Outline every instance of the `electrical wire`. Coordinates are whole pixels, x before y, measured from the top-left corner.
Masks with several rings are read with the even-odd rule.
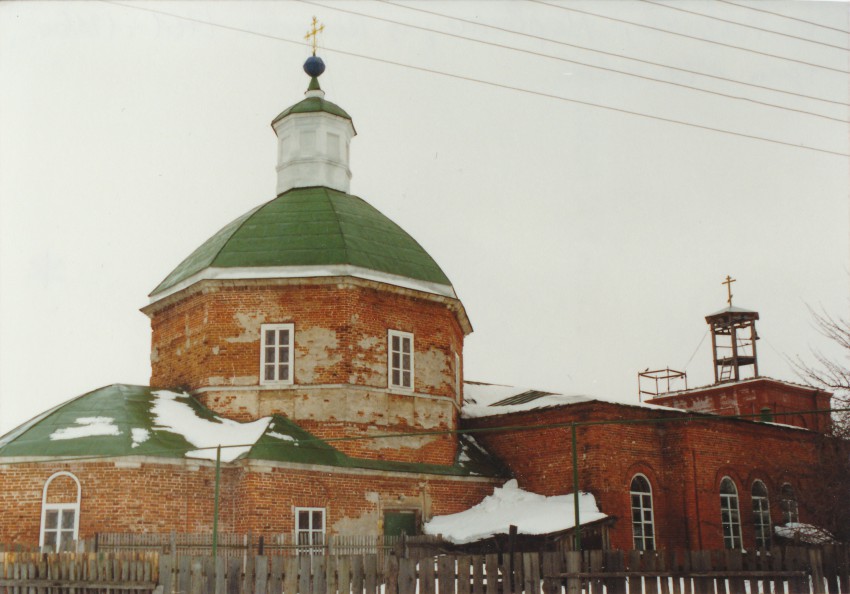
[[[686,371],[688,366],[692,361],[701,347],[703,343],[708,335],[709,329],[707,328],[704,333],[697,346],[690,357],[682,368],[683,371]]]
[[[600,66],[549,54],[515,47],[499,43],[482,40],[418,25],[411,24],[343,8],[325,5],[313,0],[299,0],[305,4],[396,25],[498,48],[586,67],[672,86],[754,104],[834,121],[846,124],[850,121],[805,110],[791,108],[746,97],[715,91],[680,83],[665,80],[607,67]]]
[[[675,6],[652,0],[639,0],[645,3],[684,13],[702,17],[737,26],[781,36],[806,42],[820,45],[845,51],[850,51],[850,49],[842,46],[831,44],[794,35],[784,33],[756,26],[738,22],[686,9],[679,6]]]
[[[599,54],[681,72],[760,89],[843,106],[848,106],[847,102],[828,99],[782,89],[752,83],[707,73],[660,63],[644,59],[570,43],[564,41],[523,32],[456,16],[446,14],[388,0],[374,0],[379,2],[407,10],[418,12],[477,26],[551,43]]]
[[[600,104],[532,90],[524,88],[445,72],[424,67],[411,65],[348,51],[325,47],[326,51],[379,63],[400,67],[484,85],[562,101],[658,121],[754,140],[848,158],[850,154],[789,142],[688,122]],[[154,13],[178,19],[228,30],[280,41],[310,48],[309,44],[276,36],[179,15],[146,7],[128,5],[107,0],[99,0],[107,5],[132,9]]]
[[[551,4],[542,0],[526,0],[526,1],[566,11],[569,11],[651,30],[689,39],[764,56],[840,73],[845,74],[850,74],[850,71],[787,57],[779,55],[725,43],[653,26],[617,18],[588,11],[569,6],[557,4]]]
[[[740,8],[767,14],[803,23],[846,34],[850,33],[848,30],[830,26],[815,22],[770,11],[743,4],[739,4],[728,0],[714,0],[717,2],[722,2]]]

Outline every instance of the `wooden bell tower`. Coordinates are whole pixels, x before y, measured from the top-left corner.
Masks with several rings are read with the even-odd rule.
[[[714,366],[715,383],[731,382],[758,376],[758,368],[756,344],[758,338],[755,323],[759,318],[758,312],[732,306],[731,283],[736,281],[727,275],[726,279],[722,284],[727,285],[728,299],[726,308],[710,315],[705,318],[711,329]]]

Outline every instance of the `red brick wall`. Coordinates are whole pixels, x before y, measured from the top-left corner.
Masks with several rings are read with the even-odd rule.
[[[632,549],[632,535],[629,491],[632,478],[638,473],[646,475],[652,485],[657,547],[671,549],[723,548],[720,518],[719,484],[723,476],[730,476],[738,487],[744,547],[755,547],[755,538],[752,520],[751,490],[754,479],[762,480],[768,488],[773,523],[782,523],[778,496],[781,483],[790,482],[798,494],[801,521],[810,521],[802,495],[810,491],[818,462],[815,445],[817,435],[811,432],[743,421],[723,420],[586,426],[577,428],[580,489],[594,494],[601,512],[619,518],[611,533],[612,547]],[[476,438],[509,466],[523,488],[548,495],[573,492],[570,428],[551,428],[535,430],[476,434]],[[678,413],[603,403],[589,403],[560,408],[519,413],[511,416],[467,420],[470,427],[494,427],[500,425],[538,425],[590,420],[682,418]]]
[[[192,294],[186,298],[151,314],[152,334],[152,365],[151,386],[184,387],[192,390],[203,387],[229,385],[258,385],[260,360],[260,323],[295,323],[295,384],[300,385],[346,384],[387,388],[387,330],[394,329],[413,333],[416,361],[415,392],[454,397],[454,352],[462,356],[463,333],[456,316],[445,303],[392,290],[380,290],[348,283],[322,283],[313,284],[261,286],[231,284]],[[443,369],[433,370],[442,363]]]
[[[320,279],[288,283],[263,284],[256,281],[213,283],[171,305],[149,309],[153,333],[151,385],[181,387],[188,390],[211,389],[197,395],[204,404],[220,414],[243,422],[276,413],[287,416],[322,438],[357,437],[366,434],[438,430],[456,428],[455,353],[462,356],[464,334],[455,310],[459,302],[373,283]],[[280,388],[260,387],[260,329],[262,323],[294,323],[294,386]],[[381,448],[370,442],[339,442],[339,448],[347,454],[366,458],[453,464],[457,440],[449,437],[419,438],[420,444],[381,442]],[[387,390],[387,330],[393,329],[414,333],[414,392]],[[337,406],[334,399],[346,399]]]
[[[0,467],[0,503],[4,510],[0,517],[0,543],[38,544],[43,488],[49,477],[61,469],[73,473],[81,483],[80,538],[91,538],[98,532],[210,532],[213,521],[215,471],[211,464],[198,467],[183,464],[145,463],[138,468],[120,468],[109,462],[81,462],[58,464],[28,464]],[[347,533],[378,533],[381,506],[401,501],[407,506],[419,508],[425,515],[452,513],[473,505],[492,492],[493,482],[407,474],[388,477],[376,473],[338,472],[269,468],[261,472],[237,464],[222,469],[220,505],[220,531],[290,532],[294,529],[294,507],[327,507],[328,531]],[[58,478],[53,481],[57,486],[65,484]]]
[[[754,380],[723,384],[660,397],[650,401],[655,404],[688,410],[703,412],[711,412],[727,416],[736,415],[759,415],[764,408],[769,409],[775,422],[802,427],[821,432],[827,432],[831,425],[830,414],[798,414],[805,411],[822,410],[830,410],[831,394],[818,389],[791,385],[766,378],[760,378]]]

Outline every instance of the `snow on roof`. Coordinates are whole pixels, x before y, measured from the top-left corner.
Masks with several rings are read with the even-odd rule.
[[[688,415],[688,411],[670,407],[642,402],[624,402],[611,399],[581,395],[567,395],[512,386],[464,381],[464,404],[461,415],[465,418],[476,418],[506,414],[544,408],[563,406],[596,401],[620,405],[678,412]]]
[[[475,506],[462,512],[432,518],[424,527],[425,534],[439,534],[447,540],[456,544],[463,544],[492,537],[497,534],[508,533],[510,525],[516,525],[518,534],[535,535],[559,532],[575,526],[573,494],[548,497],[520,489],[516,480],[512,479],[502,487],[496,487],[493,493]],[[599,511],[593,495],[588,493],[579,493],[580,521],[582,525],[608,517]]]
[[[116,436],[121,434],[120,430],[114,423],[115,419],[111,417],[81,417],[76,419],[74,426],[60,428],[49,435],[51,440],[58,440],[75,439],[84,437],[99,436]]]
[[[195,411],[188,403],[187,395],[164,390],[153,391],[155,400],[152,410],[154,415],[155,429],[164,429],[183,436],[189,443],[198,448],[209,448],[186,452],[187,457],[216,460],[216,446],[222,445],[221,459],[224,463],[232,461],[242,454],[247,453],[268,428],[272,417],[265,417],[249,423],[243,423],[215,416],[213,419],[206,419],[198,416]]]

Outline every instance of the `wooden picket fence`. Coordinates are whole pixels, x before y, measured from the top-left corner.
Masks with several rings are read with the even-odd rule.
[[[782,593],[795,594],[850,594],[850,548],[842,546],[827,546],[819,548],[776,548],[769,551],[699,551],[682,553],[602,551],[465,555],[440,555],[417,559],[386,555],[381,561],[377,554],[345,556],[322,555],[280,556],[255,555],[220,557],[160,554],[156,552],[42,553],[0,553],[0,594],[87,594],[91,593],[222,594],[694,594]]]

